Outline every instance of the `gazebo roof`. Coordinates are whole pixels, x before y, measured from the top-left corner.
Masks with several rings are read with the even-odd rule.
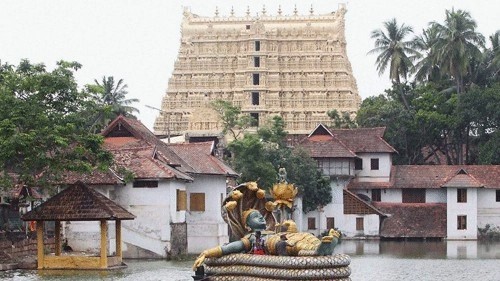
[[[36,220],[47,221],[73,221],[110,220],[133,220],[135,216],[122,207],[118,205],[97,191],[79,181],[54,196],[31,211],[22,216],[22,219],[26,221]]]

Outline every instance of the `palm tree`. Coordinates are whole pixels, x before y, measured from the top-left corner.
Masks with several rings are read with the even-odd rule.
[[[139,113],[139,110],[131,105],[132,104],[140,101],[136,98],[130,99],[126,99],[127,91],[127,85],[123,83],[123,79],[119,79],[115,86],[114,76],[107,77],[103,76],[101,84],[96,78],[94,81],[98,89],[97,93],[94,93],[94,97],[100,107],[99,112],[92,126],[95,129],[102,129],[110,121],[121,115],[132,118],[136,118],[132,113]]]
[[[440,79],[439,66],[435,64],[436,58],[436,52],[432,47],[435,43],[437,39],[438,31],[435,25],[430,25],[427,29],[423,30],[422,35],[417,36],[413,39],[414,43],[414,48],[419,51],[421,55],[418,58],[418,62],[415,64],[413,72],[415,73],[415,79],[418,81],[437,81]]]
[[[477,25],[468,12],[461,10],[446,10],[446,18],[444,24],[440,24],[435,22],[431,23],[437,29],[438,35],[436,41],[432,47],[436,53],[436,63],[439,65],[442,72],[453,77],[458,93],[464,92],[464,77],[470,69],[470,63],[475,59],[480,61],[481,55],[481,51],[478,47],[484,47],[485,40],[483,35],[475,31]]]
[[[419,55],[417,51],[413,49],[413,41],[405,41],[405,38],[413,32],[413,28],[402,23],[400,27],[395,18],[383,23],[385,30],[379,29],[372,31],[371,38],[375,40],[375,48],[371,50],[368,54],[378,53],[379,54],[376,60],[376,64],[379,75],[382,75],[389,65],[389,78],[399,87],[401,83],[401,77],[405,80],[413,67],[412,61]],[[401,98],[407,110],[409,106],[405,96],[401,91]]]

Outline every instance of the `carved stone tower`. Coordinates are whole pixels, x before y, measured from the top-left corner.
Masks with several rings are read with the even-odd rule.
[[[215,17],[203,17],[196,15],[185,9],[181,30],[182,34],[180,48],[173,72],[168,84],[168,89],[162,101],[162,113],[156,118],[154,129],[157,134],[179,135],[186,133],[193,137],[216,136],[222,129],[216,113],[210,109],[210,101],[221,99],[240,107],[243,113],[249,114],[257,120],[256,124],[261,124],[276,115],[282,116],[286,123],[286,130],[290,133],[297,134],[308,133],[320,122],[326,123],[330,120],[326,113],[333,109],[355,115],[360,105],[361,101],[346,50],[344,15],[346,11],[344,5],[340,5],[336,12],[314,16],[312,8],[309,15],[298,15],[296,8],[291,16],[283,16],[280,8],[276,16],[267,15],[264,7],[260,15],[250,16],[249,10],[244,17],[236,17],[232,11],[230,17],[220,17],[217,10]]]

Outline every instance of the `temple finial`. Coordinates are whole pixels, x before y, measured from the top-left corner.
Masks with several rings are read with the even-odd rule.
[[[294,14],[295,16],[298,15],[298,12],[296,4],[295,5],[294,10]]]
[[[232,18],[234,15],[234,8],[232,5],[231,10],[230,14]]]
[[[266,14],[266,10],[265,5],[263,5],[262,14],[263,15],[265,16]]]
[[[219,15],[218,5],[217,7],[216,5],[215,16],[216,17],[220,16]]]
[[[310,14],[313,15],[314,13],[313,5],[311,4],[310,10]]]
[[[250,16],[250,9],[248,5],[247,8],[246,13],[247,17]]]
[[[282,16],[280,15],[282,15],[282,11],[281,6],[280,4],[278,10],[278,15]]]

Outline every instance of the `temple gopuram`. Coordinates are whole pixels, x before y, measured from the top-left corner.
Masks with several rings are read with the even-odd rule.
[[[307,15],[300,15],[295,7],[291,15],[284,15],[280,7],[276,15],[269,14],[265,9],[251,16],[248,8],[244,17],[235,16],[233,9],[228,17],[220,16],[217,9],[214,17],[204,17],[191,13],[189,9],[184,9],[181,30],[181,44],[173,72],[168,82],[168,88],[161,105],[161,114],[155,119],[154,130],[157,135],[171,136],[184,135],[201,139],[212,136],[220,136],[222,127],[217,114],[210,106],[210,102],[219,99],[227,101],[241,108],[242,113],[253,116],[256,128],[277,114],[285,120],[287,131],[291,134],[307,134],[319,123],[327,123],[330,119],[327,115],[328,111],[335,109],[339,112],[348,112],[354,117],[361,103],[351,65],[347,57],[344,18],[346,11],[345,5],[340,4],[337,11],[325,14],[315,14],[312,7]]]

